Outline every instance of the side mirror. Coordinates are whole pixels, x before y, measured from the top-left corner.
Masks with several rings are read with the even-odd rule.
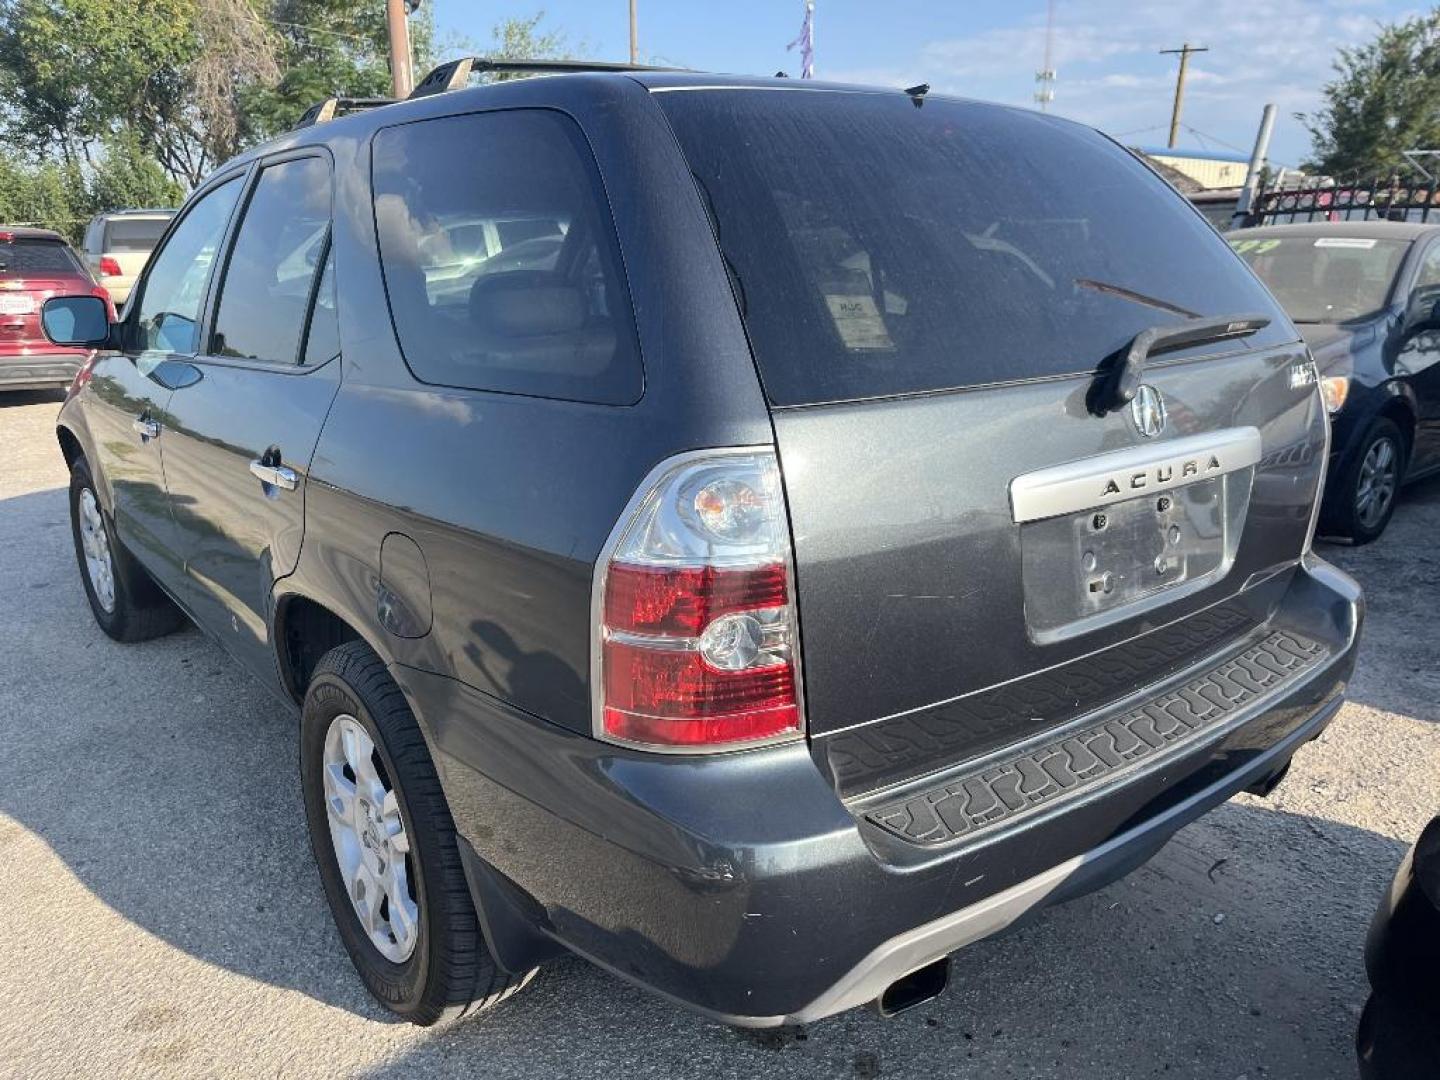
[[[62,296],[47,300],[43,306],[41,320],[46,337],[55,345],[86,348],[102,348],[107,346],[111,337],[111,325],[105,300],[95,296]]]

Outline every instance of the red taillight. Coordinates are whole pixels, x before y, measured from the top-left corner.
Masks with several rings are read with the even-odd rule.
[[[785,565],[778,563],[753,569],[737,570],[710,566],[671,568],[616,563],[611,566],[605,593],[605,625],[612,631],[679,636],[696,636],[714,619],[729,612],[782,606],[787,603]]]
[[[117,260],[109,256],[102,256],[99,265],[99,271],[102,276],[120,276],[123,272]]]
[[[623,522],[597,573],[596,730],[601,737],[634,745],[695,751],[726,749],[798,735],[803,728],[799,689],[797,628],[790,579],[788,532],[774,455],[764,451],[720,451],[690,456],[659,470],[647,485],[632,517]]]

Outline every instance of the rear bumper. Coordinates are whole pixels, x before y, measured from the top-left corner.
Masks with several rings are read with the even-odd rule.
[[[87,352],[27,355],[0,355],[0,391],[40,389],[68,386],[88,358]]]
[[[1323,657],[1270,694],[1260,694],[1218,725],[1038,812],[938,843],[913,843],[874,822],[867,806],[841,802],[802,744],[698,759],[630,753],[516,714],[452,681],[403,669],[396,673],[432,733],[453,814],[477,873],[479,902],[498,960],[512,968],[528,966],[553,941],[638,984],[727,1023],[757,1027],[812,1021],[871,1000],[898,977],[1059,902],[1100,887],[1143,863],[1177,830],[1235,793],[1281,770],[1299,746],[1322,731],[1341,703],[1363,614],[1359,589],[1348,577],[1316,558],[1297,568],[1271,628],[1294,631],[1324,646]]]

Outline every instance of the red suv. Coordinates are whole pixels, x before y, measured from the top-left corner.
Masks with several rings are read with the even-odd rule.
[[[95,282],[86,267],[60,234],[50,230],[0,226],[0,391],[34,389],[68,385],[92,351],[84,349],[58,347],[48,342],[40,326],[40,312],[45,300],[53,296],[86,293],[103,298],[113,314],[113,306],[106,290]]]

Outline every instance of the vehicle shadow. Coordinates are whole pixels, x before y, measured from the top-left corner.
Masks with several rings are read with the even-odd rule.
[[[19,391],[6,391],[0,390],[0,410],[17,407],[54,403],[57,407],[63,403],[66,391],[63,387],[54,389]]]
[[[707,1022],[576,960],[559,961],[502,1007],[440,1032],[403,1030],[399,1051],[373,1074],[608,1075],[964,1075],[1141,1076],[1351,1076],[1354,1020],[1366,994],[1360,952],[1369,915],[1404,848],[1386,836],[1242,797],[1185,830],[1147,866],[1101,892],[1060,907],[1010,936],[977,944],[957,957],[951,993],[894,1021],[857,1011],[796,1031],[745,1033]],[[312,862],[297,777],[295,719],[194,629],[138,646],[120,646],[103,637],[88,614],[70,550],[65,492],[57,489],[1,501],[0,646],[8,677],[0,682],[0,816],[42,841],[98,901],[174,949],[248,979],[294,991],[376,1023],[394,1023],[365,993],[342,952]],[[1309,747],[1288,783],[1302,783]]]

